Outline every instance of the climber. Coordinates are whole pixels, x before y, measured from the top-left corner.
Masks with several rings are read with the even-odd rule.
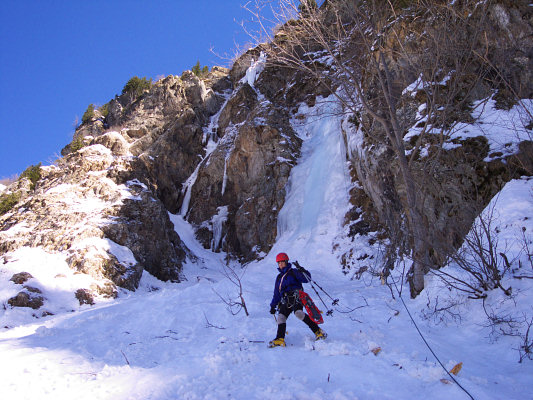
[[[311,275],[308,271],[301,267],[298,269],[292,268],[292,264],[288,262],[290,257],[285,253],[279,253],[276,257],[279,273],[275,282],[274,294],[270,306],[270,313],[275,315],[277,307],[279,313],[277,319],[277,333],[276,338],[269,342],[269,347],[285,346],[286,321],[291,312],[294,312],[295,316],[302,321],[314,332],[316,340],[326,339],[327,335],[303,310],[303,306],[300,300],[299,291],[303,289],[302,283],[306,283],[310,281]]]

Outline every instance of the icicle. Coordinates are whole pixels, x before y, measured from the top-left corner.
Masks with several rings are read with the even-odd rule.
[[[186,192],[185,193],[184,199],[181,207],[179,215],[185,218],[185,216],[188,211],[191,195],[192,188],[197,178],[199,169],[201,165],[203,160],[197,165],[195,171],[191,175],[186,181],[182,190],[182,193]]]
[[[227,162],[228,160],[226,156],[225,160],[224,169],[223,181],[222,185],[222,189],[221,194],[224,195],[226,186],[227,178]]]
[[[227,220],[228,214],[228,206],[222,206],[217,208],[218,213],[212,217],[211,221],[213,233],[212,248],[213,251],[217,251],[220,246],[222,235],[222,231],[223,223]]]

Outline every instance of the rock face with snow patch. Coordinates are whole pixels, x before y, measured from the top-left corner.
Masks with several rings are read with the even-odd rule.
[[[73,143],[79,140],[85,141],[95,136],[102,136],[106,130],[116,130],[128,144],[130,153],[138,158],[139,164],[144,164],[145,171],[157,190],[157,196],[169,211],[176,213],[179,209],[181,200],[180,196],[182,183],[189,177],[194,170],[204,149],[205,140],[203,128],[207,123],[210,116],[217,112],[224,100],[223,94],[231,85],[227,77],[227,71],[221,68],[215,68],[204,81],[200,79],[189,71],[184,73],[181,77],[169,76],[159,81],[147,92],[138,98],[133,99],[126,93],[109,102],[107,116],[83,125],[76,132]],[[70,145],[64,149],[64,153],[69,152]]]
[[[453,33],[458,37],[475,37],[479,25],[488,29],[482,42],[469,43],[474,48],[467,55],[484,53],[489,55],[491,70],[474,58],[461,72],[452,67],[441,66],[442,82],[421,82],[422,71],[412,71],[401,53],[395,54],[393,47],[396,42],[412,47],[412,65],[416,65],[415,55],[423,51],[410,42],[413,34],[427,30],[423,24],[432,24],[431,19],[423,20],[414,17],[408,8],[403,17],[395,19],[382,31],[384,45],[382,50],[392,85],[391,93],[398,121],[402,124],[404,146],[418,196],[419,208],[426,231],[425,243],[428,249],[431,267],[438,268],[444,264],[448,256],[460,246],[474,219],[508,180],[533,173],[530,163],[526,160],[531,158],[531,138],[530,129],[532,86],[533,59],[531,55],[533,22],[525,4],[507,5],[490,5],[487,12],[478,10],[469,15],[463,31]],[[351,160],[354,171],[371,201],[367,208],[370,213],[377,213],[395,247],[411,253],[414,239],[408,234],[406,210],[406,184],[402,177],[398,158],[385,138],[385,130],[371,113],[362,108],[358,125],[347,126],[353,143]],[[376,76],[368,75],[362,82],[363,90],[369,93],[381,93]],[[432,101],[438,103],[444,116],[439,115],[440,110],[426,118],[429,93],[441,91]],[[446,54],[443,48],[440,58],[457,61],[456,47]],[[496,73],[506,77],[506,81],[485,79],[486,75]],[[432,29],[441,29],[438,22],[434,21]],[[425,90],[424,85],[433,86],[432,90]],[[387,111],[384,106],[380,111],[385,115]],[[518,147],[512,143],[522,142]],[[512,134],[506,128],[511,126]]]
[[[260,83],[257,89],[253,88],[247,83],[242,83],[228,103],[221,116],[227,118],[216,128],[222,135],[216,148],[200,165],[197,178],[192,188],[191,202],[187,214],[188,220],[198,227],[198,234],[206,246],[216,250],[223,249],[241,256],[246,260],[254,259],[259,252],[268,252],[276,237],[277,215],[284,202],[286,185],[290,171],[298,156],[301,142],[289,124],[289,115],[285,109],[274,104],[261,94]],[[227,207],[227,216],[223,219],[212,219],[218,214],[221,207]]]
[[[306,101],[313,103],[318,95],[323,93],[316,82],[312,84],[293,71],[268,65],[265,56],[257,49],[252,49],[237,60],[230,73],[234,88],[221,110],[211,121],[208,131],[217,144],[200,163],[193,179],[189,184],[190,198],[180,212],[197,228],[197,236],[208,249],[227,251],[245,261],[254,259],[270,250],[278,234],[278,215],[285,201],[287,184],[292,168],[300,157],[302,140],[293,128],[292,120],[301,102]]]
[[[184,257],[184,250],[162,204],[154,198],[151,190],[136,178],[144,176],[135,159],[129,155],[117,155],[101,144],[90,144],[78,151],[67,155],[54,166],[41,168],[41,177],[34,190],[24,191],[17,207],[0,217],[2,229],[0,233],[0,253],[7,253],[23,246],[40,247],[50,252],[62,253],[73,270],[93,276],[101,284],[91,289],[100,294],[115,296],[115,285],[135,290],[144,268],[160,278],[179,281],[181,263]],[[113,147],[121,141],[116,133],[109,133],[96,138],[94,142],[103,142]],[[119,154],[123,154],[128,145],[123,143]]]

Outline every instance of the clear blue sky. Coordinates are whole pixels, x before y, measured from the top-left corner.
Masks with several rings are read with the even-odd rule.
[[[58,158],[61,150],[72,138],[76,116],[80,119],[89,104],[104,104],[121,92],[124,85],[133,76],[153,78],[163,75],[179,75],[198,61],[203,65],[228,65],[228,61],[219,58],[210,51],[211,46],[219,54],[233,55],[237,43],[243,46],[249,39],[237,22],[251,20],[251,15],[241,7],[246,0],[55,0],[3,0],[0,9],[0,178],[10,177],[39,162],[48,165]]]

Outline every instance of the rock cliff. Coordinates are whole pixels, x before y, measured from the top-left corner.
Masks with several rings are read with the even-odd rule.
[[[366,209],[371,213],[377,213],[392,240],[395,254],[411,254],[414,244],[413,234],[409,232],[408,189],[402,176],[398,152],[385,138],[387,130],[373,111],[381,115],[388,114],[385,103],[394,108],[394,117],[387,120],[397,124],[419,202],[418,207],[425,233],[424,240],[429,256],[429,268],[438,268],[446,262],[448,256],[460,246],[474,219],[508,180],[533,173],[532,164],[531,106],[529,101],[533,96],[533,82],[530,78],[533,63],[533,18],[526,2],[507,3],[489,0],[483,7],[467,1],[452,7],[438,2],[430,3],[427,9],[414,7],[405,9],[402,14],[391,16],[375,33],[382,45],[380,50],[375,49],[373,57],[383,57],[376,63],[376,58],[358,64],[366,71],[361,75],[362,89],[369,101],[381,104],[376,107],[362,107],[357,122],[349,127],[354,143],[351,162],[358,179],[371,200]],[[381,77],[385,75],[390,88],[383,90]],[[491,113],[498,113],[502,119],[499,123],[490,117]],[[348,53],[356,51],[347,46],[342,50]],[[522,143],[517,147],[512,144],[516,140]]]

